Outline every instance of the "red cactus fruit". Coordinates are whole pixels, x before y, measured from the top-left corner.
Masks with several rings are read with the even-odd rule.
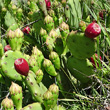
[[[95,52],[95,54],[92,58],[91,56],[90,60],[92,63],[94,68],[96,68],[96,64],[97,64],[97,67],[99,67],[99,62],[102,62],[98,60],[100,58],[101,61],[102,59],[101,55],[99,58],[98,56]],[[96,62],[95,64],[95,62],[94,58],[95,56]]]
[[[27,34],[29,34],[30,30],[30,27],[28,26],[26,27],[22,30],[22,31]]]
[[[27,76],[29,71],[29,66],[26,60],[22,58],[18,58],[20,59],[16,59],[14,63],[15,70],[22,75]]]
[[[4,50],[5,52],[9,50],[11,50],[11,49],[10,45],[6,45],[4,48]]]
[[[100,10],[99,15],[102,20],[104,20],[104,15],[103,11],[101,11]]]
[[[101,28],[97,23],[93,22],[92,23],[88,25],[85,31],[85,36],[90,38],[94,38],[98,36],[101,32]]]
[[[50,0],[45,0],[47,10],[49,10],[51,8],[51,4]]]

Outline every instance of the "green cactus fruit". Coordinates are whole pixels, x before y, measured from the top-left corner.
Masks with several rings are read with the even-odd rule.
[[[28,2],[29,7],[31,11],[36,12],[34,11],[38,10],[38,8],[37,4],[33,1],[29,1],[31,2]]]
[[[79,24],[79,26],[82,32],[85,32],[86,27],[87,27],[85,22],[81,20]]]
[[[12,99],[10,99],[6,97],[6,98],[2,100],[1,104],[2,110],[14,110],[14,105]]]
[[[35,75],[36,73],[36,79],[37,83],[40,83],[42,81],[43,77],[43,72],[40,68],[38,71],[36,71]]]
[[[55,84],[51,84],[49,87],[49,91],[52,92],[53,97],[54,101],[53,99],[53,106],[52,104],[53,108],[57,103],[58,98],[59,94],[59,87],[54,83]]]
[[[42,64],[44,60],[44,56],[41,50],[40,50],[35,46],[34,48],[33,46],[32,55],[34,55],[37,62],[39,66],[39,68],[42,68]]]
[[[56,76],[57,74],[56,70],[55,70],[54,66],[50,60],[45,58],[43,64],[43,66],[48,74],[52,76]]]
[[[16,59],[20,58],[24,58],[24,57],[20,51],[15,51],[9,50],[5,52],[1,59],[1,68],[3,72],[3,75],[9,78],[10,79],[20,81],[22,81],[22,76],[17,72],[16,71],[14,67],[14,63]]]
[[[55,106],[53,110],[66,110],[66,108],[65,107],[61,105],[56,105],[58,106]]]
[[[47,12],[45,0],[38,0],[37,3],[38,7],[41,9],[45,16],[49,15],[48,14]]]
[[[42,102],[43,100],[42,99],[42,95],[41,90],[35,79],[35,76],[32,74],[36,74],[31,71],[29,71],[28,75],[25,80],[25,82],[31,94],[34,101]]]
[[[48,15],[44,18],[45,30],[46,28],[47,32],[50,32],[53,28],[54,30],[54,21],[52,17]]]
[[[30,104],[21,109],[22,110],[37,110],[35,109],[40,110],[44,110],[41,104],[41,103],[36,102],[31,104]]]
[[[55,51],[51,51],[49,55],[49,59],[51,60],[54,65],[56,69],[60,69],[60,60],[59,56]]]
[[[43,42],[46,42],[46,38],[48,37],[47,31],[45,29],[41,28],[40,33],[41,38]]]
[[[55,41],[58,36],[57,32],[56,31],[52,29],[49,34],[49,36],[53,39],[54,43]]]
[[[23,14],[23,10],[20,8],[18,8],[17,11],[16,16],[18,20],[18,22],[21,21]]]
[[[85,37],[84,33],[80,33],[73,31],[68,35],[66,42],[67,42],[67,44],[68,48],[74,57],[75,56],[77,58],[81,59],[90,58],[95,52],[95,39],[92,39]]]
[[[53,99],[54,101],[52,93],[48,90],[44,93],[43,98],[44,103],[43,101],[45,108],[45,110],[50,110],[51,107],[52,109],[53,103]]]
[[[67,66],[72,75],[82,83],[85,83],[87,85],[88,82],[91,81],[91,77],[90,76],[94,74],[93,70],[93,66],[91,62],[87,59],[78,59],[75,57],[72,56],[68,58],[67,62]]]
[[[62,34],[62,39],[65,41],[69,33],[69,25],[64,22],[61,23],[59,29],[60,27],[61,36]]]
[[[9,30],[9,32],[7,34],[8,41],[12,49],[12,50],[16,50],[16,41],[15,32],[11,30]]]
[[[30,56],[29,61],[29,66],[30,70],[31,70],[35,73],[37,73],[35,72],[39,70],[39,65],[37,61],[36,63],[36,59],[35,56],[31,55],[33,56]]]
[[[17,84],[13,82],[12,83],[9,89],[11,97],[11,99],[12,99],[14,104],[16,108],[16,110],[20,110],[22,107],[22,87]]]
[[[1,10],[2,12],[1,17],[3,18],[5,15],[7,10],[4,6]]]
[[[0,57],[2,57],[4,53],[3,46],[1,42],[0,44]]]
[[[23,37],[24,35],[22,31],[21,31],[19,28],[15,30],[15,34],[14,34],[16,38],[16,45],[17,43],[16,50],[18,50],[19,51],[22,45],[23,41]]]
[[[47,48],[49,51],[53,51],[54,46],[55,48],[54,43],[54,41],[49,35],[46,39],[46,40],[45,44]]]
[[[13,12],[14,16],[16,13],[17,9],[16,5],[13,4],[11,8]]]
[[[53,18],[55,26],[56,28],[59,24],[59,22],[57,16],[55,14],[54,10],[50,9],[48,12],[49,16],[51,16]]]

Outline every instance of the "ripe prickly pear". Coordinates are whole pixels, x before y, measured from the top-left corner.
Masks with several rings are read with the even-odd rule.
[[[60,69],[60,60],[59,56],[56,52],[52,51],[49,56],[49,58],[52,62],[54,65],[56,69]]]
[[[22,58],[17,59],[15,60],[14,64],[16,71],[22,75],[27,76],[29,71],[29,66],[26,60]]]
[[[20,110],[22,107],[22,87],[17,84],[13,82],[12,83],[9,89],[11,96],[12,99],[15,106],[16,106],[16,110]]]
[[[11,50],[11,49],[10,45],[6,45],[4,48],[4,50],[5,52],[9,50]]]
[[[2,110],[14,110],[14,105],[12,99],[9,99],[7,96],[6,98],[2,100],[1,104]]]
[[[90,38],[94,38],[98,36],[101,32],[101,28],[97,23],[93,22],[92,23],[88,25],[85,31],[85,36]]]
[[[51,4],[50,0],[45,0],[47,10],[49,10],[51,8]]]
[[[30,30],[30,27],[28,26],[24,28],[23,29],[22,31],[27,34],[29,34]]]
[[[92,63],[94,68],[99,67],[99,63],[101,63],[100,59],[101,61],[102,59],[101,55],[99,58],[98,55],[95,53],[90,59],[90,60]]]

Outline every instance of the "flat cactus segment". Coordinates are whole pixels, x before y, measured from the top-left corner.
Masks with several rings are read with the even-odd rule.
[[[33,103],[28,105],[21,109],[22,110],[37,110],[35,109],[40,110],[44,110],[41,104],[37,102],[35,103]]]
[[[72,31],[68,36],[66,41],[67,43],[68,48],[74,57],[75,56],[77,58],[81,59],[90,58],[95,52],[95,41],[96,40],[85,37],[84,33],[80,33]]]
[[[1,59],[1,68],[4,74],[4,75],[13,80],[22,81],[22,76],[17,72],[16,71],[14,67],[14,61],[19,58],[24,58],[24,57],[21,52],[17,51],[14,51],[10,50],[6,52],[5,52]]]
[[[34,74],[32,71],[29,71],[28,75],[25,80],[25,82],[31,94],[34,101],[42,102],[42,93],[40,92],[42,92],[40,88],[35,79]]]
[[[78,59],[72,56],[68,58],[67,62],[67,66],[72,75],[82,83],[88,83],[86,82],[90,81],[90,76],[94,74],[93,69],[92,63],[87,59]]]

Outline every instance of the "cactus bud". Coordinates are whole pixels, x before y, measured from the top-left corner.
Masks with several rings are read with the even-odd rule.
[[[9,31],[7,34],[7,38],[14,38],[15,36],[15,35],[14,31],[10,30]]]
[[[55,68],[60,69],[60,60],[59,56],[56,52],[52,51],[49,56],[49,58],[52,62],[54,64]]]
[[[36,79],[37,83],[40,83],[42,81],[43,77],[43,72],[40,68],[38,71],[36,71],[35,75],[36,73]]]
[[[18,28],[18,29],[15,30],[15,36],[19,38],[19,37],[23,37],[23,35],[24,35],[22,31]]]
[[[11,96],[12,99],[14,104],[15,104],[17,110],[20,110],[22,107],[22,87],[17,84],[13,82],[12,83],[9,89]]]
[[[56,76],[57,74],[57,72],[56,72],[54,67],[52,63],[49,59],[44,59],[43,66],[47,72],[49,74],[53,76]]]
[[[14,107],[12,99],[10,99],[6,97],[6,98],[2,100],[1,105],[3,110],[14,110]]]
[[[58,36],[57,32],[52,29],[49,34],[50,37],[55,41]]]

